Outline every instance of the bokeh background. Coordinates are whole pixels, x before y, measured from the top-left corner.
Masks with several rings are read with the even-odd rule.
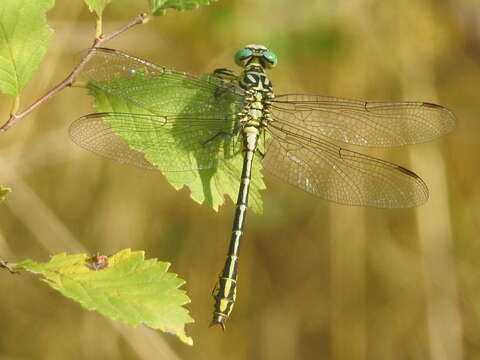
[[[211,290],[224,261],[234,208],[230,200],[216,213],[208,206],[191,202],[188,189],[176,192],[158,172],[144,171],[105,160],[76,147],[68,138],[67,129],[72,120],[92,111],[90,98],[83,89],[66,89],[0,138],[0,183],[14,188],[6,202],[0,205],[0,257],[14,262],[27,258],[47,261],[50,254],[66,251],[111,254],[123,248],[145,249],[148,256],[173,263],[171,269],[188,282],[184,286],[193,302],[187,306],[196,322],[186,328],[196,344],[191,348],[180,343],[175,337],[144,328],[133,329],[82,309],[30,275],[14,276],[0,272],[0,359],[380,359],[439,360],[480,359],[480,244],[479,127],[480,49],[480,3],[476,0],[261,0],[224,0],[193,11],[169,13],[135,28],[106,44],[163,65],[199,73],[222,67],[233,67],[232,54],[248,43],[266,44],[279,56],[279,66],[269,74],[278,93],[299,92],[376,100],[416,100],[436,102],[452,109],[458,117],[457,131],[432,143],[370,153],[412,169],[424,178],[430,189],[430,201],[419,209],[385,210],[348,207],[321,201],[268,176],[264,197],[265,215],[248,214],[241,257],[238,302],[223,334],[219,328],[208,329],[212,308]],[[65,77],[75,64],[79,52],[91,45],[95,20],[80,0],[58,2],[47,18],[55,32],[46,57],[22,98],[22,108]],[[112,31],[146,9],[144,0],[115,0],[104,13],[105,32]],[[6,120],[11,100],[0,96],[0,118]]]

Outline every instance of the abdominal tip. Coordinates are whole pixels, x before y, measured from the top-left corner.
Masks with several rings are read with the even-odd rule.
[[[209,327],[212,327],[216,325],[220,325],[223,331],[225,331],[225,323],[224,319],[218,320],[220,319],[213,319],[210,324]]]

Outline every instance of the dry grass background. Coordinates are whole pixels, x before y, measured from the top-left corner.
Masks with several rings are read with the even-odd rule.
[[[14,191],[0,208],[0,257],[13,261],[29,258],[46,261],[52,253],[85,251],[111,254],[122,248],[146,249],[148,256],[172,262],[172,270],[184,278],[192,303],[188,306],[197,323],[187,327],[196,344],[190,349],[172,337],[146,329],[132,329],[80,308],[31,276],[0,273],[0,359],[324,359],[439,360],[480,359],[480,312],[479,245],[480,209],[479,164],[480,4],[477,0],[358,0],[342,1],[226,0],[186,13],[171,12],[106,44],[160,64],[199,73],[223,66],[233,67],[232,54],[247,43],[263,43],[278,54],[279,66],[269,74],[278,92],[303,92],[357,98],[393,100],[409,99],[437,102],[453,109],[459,120],[454,134],[432,143],[373,153],[411,168],[425,179],[432,193],[429,203],[416,210],[383,210],[345,207],[321,201],[268,177],[264,216],[249,214],[241,258],[238,303],[223,335],[219,329],[207,329],[212,307],[211,290],[224,260],[234,207],[230,201],[217,213],[190,200],[187,189],[175,192],[160,174],[115,164],[79,149],[67,137],[69,122],[90,111],[91,100],[82,89],[67,89],[0,138],[0,183],[12,187]],[[47,57],[21,99],[24,106],[64,77],[74,65],[76,53],[89,46],[94,22],[80,1],[60,1],[47,16],[55,32]],[[120,0],[105,12],[105,31],[112,30],[136,16],[144,2]],[[10,98],[0,97],[0,118],[7,119]]]

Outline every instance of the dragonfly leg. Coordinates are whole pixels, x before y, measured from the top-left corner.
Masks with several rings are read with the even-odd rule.
[[[215,284],[213,289],[212,290],[211,296],[212,295],[214,297],[216,292],[217,292],[219,286],[218,285],[218,280]]]
[[[227,132],[222,131],[220,132],[219,132],[212,137],[202,142],[201,144],[205,146],[206,145],[218,138],[220,137],[227,136],[233,136],[233,135]]]
[[[234,74],[234,72],[233,71],[226,68],[218,68],[220,69],[215,69],[213,72],[213,76],[225,81],[228,83],[233,84],[231,85],[236,84],[238,80],[238,76]],[[228,88],[229,87],[218,87],[214,93],[214,97],[217,99],[224,95],[225,94],[229,93]]]
[[[235,73],[231,70],[226,68],[218,68],[213,71],[213,74],[214,76],[219,78],[230,82],[234,82],[238,81],[238,76],[234,74]]]

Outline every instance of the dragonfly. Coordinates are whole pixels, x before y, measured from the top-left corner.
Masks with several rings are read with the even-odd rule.
[[[447,108],[428,102],[397,102],[363,101],[316,95],[296,94],[276,95],[267,73],[277,65],[277,56],[265,46],[251,44],[241,49],[234,56],[235,63],[242,69],[239,75],[225,68],[218,69],[206,77],[163,67],[116,50],[101,48],[94,49],[82,75],[97,89],[146,111],[141,113],[123,112],[92,113],[73,121],[69,131],[73,141],[88,150],[111,159],[145,168],[166,171],[190,171],[215,168],[219,161],[231,161],[238,154],[243,157],[232,230],[225,265],[220,273],[213,292],[214,306],[212,325],[220,325],[223,330],[236,301],[240,244],[243,236],[254,160],[258,158],[263,169],[290,184],[322,199],[341,204],[386,208],[410,208],[426,203],[429,189],[419,176],[404,167],[338,146],[337,142],[358,146],[377,147],[401,146],[429,141],[451,132],[455,126],[455,115]],[[178,158],[171,155],[172,146],[181,146],[190,155]]]

